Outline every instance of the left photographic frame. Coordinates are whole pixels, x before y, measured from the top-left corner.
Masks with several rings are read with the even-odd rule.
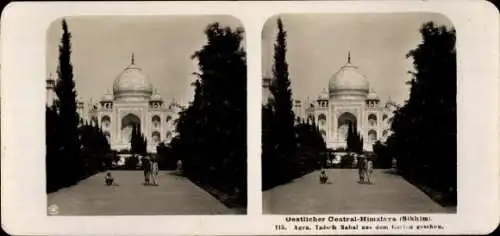
[[[40,75],[46,82],[46,172],[47,214],[51,216],[146,215],[207,215],[246,214],[247,198],[247,126],[246,91],[247,77],[245,43],[245,33],[241,23],[237,18],[225,15],[95,16],[67,16],[53,21],[47,30],[46,53],[46,75]]]

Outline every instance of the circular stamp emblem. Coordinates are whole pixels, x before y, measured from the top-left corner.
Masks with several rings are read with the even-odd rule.
[[[56,205],[50,205],[48,208],[48,215],[55,215],[59,214],[59,207]]]

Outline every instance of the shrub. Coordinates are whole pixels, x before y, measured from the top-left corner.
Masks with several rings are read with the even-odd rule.
[[[353,168],[354,158],[354,156],[348,154],[343,156],[342,155],[340,166],[342,168]]]
[[[132,156],[128,158],[125,161],[125,169],[132,170],[138,169],[137,168],[137,166],[139,162],[139,158],[136,156]]]
[[[388,150],[387,146],[383,144],[379,141],[377,141],[373,146],[373,150],[377,158],[376,158],[374,163],[376,168],[382,168],[387,169],[392,167],[392,158],[389,153]]]

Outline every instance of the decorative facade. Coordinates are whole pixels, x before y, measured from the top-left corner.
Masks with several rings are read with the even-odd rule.
[[[157,92],[153,92],[153,87],[147,76],[140,67],[135,64],[133,53],[131,62],[114,80],[112,94],[108,92],[96,103],[89,102],[88,110],[85,115],[83,101],[77,100],[77,111],[82,118],[82,122],[88,121],[99,126],[107,137],[112,149],[117,150],[121,150],[130,149],[130,140],[133,127],[135,125],[146,138],[148,142],[147,151],[155,154],[157,145],[161,142],[169,143],[175,135],[175,123],[182,108],[174,99],[169,104],[165,104],[162,98]],[[53,92],[55,85],[55,80],[49,77],[47,81],[47,100],[49,106],[55,98]]]
[[[297,100],[293,100],[293,108],[297,121],[303,120],[310,123],[314,122],[318,127],[323,136],[328,148],[337,149],[346,148],[346,141],[348,128],[350,123],[363,138],[364,150],[368,151],[372,151],[373,144],[378,140],[384,142],[390,134],[390,122],[394,111],[398,108],[396,104],[389,99],[385,104],[381,104],[378,95],[370,87],[369,80],[360,71],[358,67],[351,63],[351,58],[349,53],[346,65],[345,63],[329,80],[328,89],[323,89],[314,102]],[[272,99],[269,94],[263,93],[263,101],[266,102]],[[263,87],[270,83],[264,79]]]

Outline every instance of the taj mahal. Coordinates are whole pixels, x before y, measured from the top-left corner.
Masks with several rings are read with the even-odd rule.
[[[328,148],[335,149],[341,149],[346,148],[346,141],[348,128],[350,123],[357,130],[364,139],[363,148],[366,151],[372,151],[373,144],[379,140],[384,142],[390,134],[390,123],[393,112],[399,107],[389,99],[383,105],[377,94],[371,87],[368,78],[362,74],[359,68],[351,62],[351,57],[349,53],[345,64],[340,67],[337,72],[332,75],[328,82],[328,89],[325,88],[320,92],[315,101],[302,101],[298,99],[293,99],[293,109],[297,122],[301,120],[316,124],[322,134]],[[263,103],[272,102],[272,95],[270,94],[269,87],[272,82],[272,78],[263,78]]]
[[[157,145],[162,142],[169,143],[175,134],[175,124],[178,114],[183,108],[173,99],[167,105],[155,88],[155,91],[146,74],[135,62],[134,54],[132,54],[130,64],[121,71],[114,80],[112,89],[112,93],[106,93],[96,102],[89,101],[86,110],[84,102],[80,99],[77,100],[77,111],[81,119],[82,124],[86,122],[100,127],[110,143],[112,149],[117,151],[130,149],[130,140],[133,127],[136,126],[148,141],[147,151],[155,154]],[[55,79],[50,76],[46,81],[47,101],[47,105],[51,106],[56,98],[55,93]]]

